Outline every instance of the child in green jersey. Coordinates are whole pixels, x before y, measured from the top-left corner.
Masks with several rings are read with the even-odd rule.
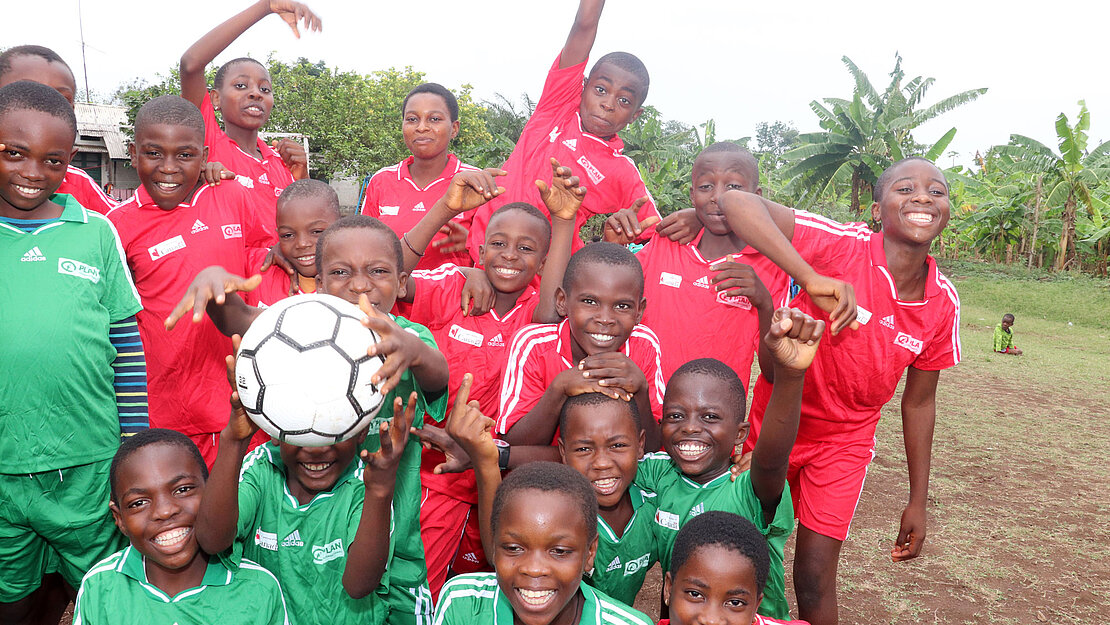
[[[1002,317],[1002,321],[995,328],[993,338],[993,350],[998,353],[1017,355],[1022,355],[1022,350],[1013,344],[1013,336],[1011,328],[1014,324],[1015,318],[1013,314],[1007,313]]]
[[[658,625],[692,625],[706,623],[726,625],[773,625],[787,622],[760,616],[756,611],[762,599],[770,567],[767,543],[759,529],[742,516],[722,511],[709,511],[692,519],[679,532],[674,545],[671,571],[664,576],[664,600],[669,608],[670,619],[662,621]],[[789,621],[793,625],[808,625],[803,621]]]
[[[644,451],[644,433],[636,404],[597,393],[588,393],[567,398],[560,415],[558,448],[563,462],[588,479],[598,500],[598,542],[595,567],[585,578],[592,586],[629,605],[633,604],[648,571],[659,560],[654,526],[655,508],[654,493],[646,492],[634,484],[638,461]]]
[[[251,560],[241,559],[228,552],[210,555],[201,550],[195,525],[209,474],[196,445],[187,436],[171,430],[149,429],[124,440],[111,463],[109,478],[111,495],[110,510],[117,526],[131,545],[93,566],[83,579],[74,610],[74,625],[170,623],[228,623],[289,625],[286,601],[275,575]]]
[[[775,311],[769,331],[762,342],[774,363],[775,383],[763,427],[751,460],[751,470],[730,481],[730,458],[747,437],[749,425],[745,420],[745,400],[743,386],[733,369],[714,359],[697,359],[680,367],[671,378],[664,400],[661,433],[665,453],[647,454],[638,467],[636,483],[657,493],[656,531],[659,537],[663,569],[669,571],[671,550],[679,528],[692,518],[709,510],[723,510],[739,514],[755,523],[771,544],[772,571],[760,613],[776,618],[789,618],[784,586],[783,545],[793,529],[793,508],[786,480],[789,455],[797,433],[803,377],[814,355],[826,325],[795,309],[782,308]]]

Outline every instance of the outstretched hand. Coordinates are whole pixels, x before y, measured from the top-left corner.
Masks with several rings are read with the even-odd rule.
[[[770,328],[764,338],[764,342],[776,366],[803,373],[812,362],[825,329],[825,322],[817,320],[797,309],[783,307],[776,310],[773,314]]]
[[[366,295],[362,293],[359,300],[359,307],[368,316],[362,320],[363,325],[378,334],[379,338],[377,343],[369,347],[368,356],[380,356],[385,359],[381,367],[371,378],[371,383],[377,385],[380,393],[385,395],[398,386],[405,371],[419,364],[418,353],[423,344],[420,338],[402,328],[386,314],[376,309],[369,301]]]
[[[586,188],[580,185],[579,177],[573,176],[570,167],[561,166],[556,158],[552,157],[550,160],[553,172],[552,181],[550,186],[542,180],[536,180],[535,183],[539,191],[541,198],[551,217],[570,221],[574,220],[587,192]]]
[[[453,177],[442,199],[443,205],[449,212],[456,215],[477,208],[497,196],[505,192],[505,188],[497,186],[495,177],[503,176],[508,173],[498,168],[488,168],[483,170],[461,171]]]
[[[259,274],[246,278],[230,273],[218,265],[204,268],[196,277],[185,294],[166,319],[164,323],[166,330],[172,330],[178,322],[192,308],[192,323],[199,323],[203,318],[205,310],[210,301],[220,305],[224,304],[227,294],[239,291],[250,291],[258,287],[262,279]]]
[[[431,243],[432,247],[437,249],[444,254],[449,254],[462,252],[466,250],[469,230],[459,222],[454,220],[449,220],[438,232],[447,236]]]
[[[415,416],[417,397],[416,391],[409,394],[408,402],[403,405],[400,396],[394,399],[392,419],[379,425],[380,449],[372,453],[364,449],[360,454],[365,464],[364,473],[364,484],[368,491],[379,488],[383,491],[376,494],[388,496],[392,495],[396,471],[403,454]]]
[[[830,330],[834,336],[846,328],[854,330],[859,329],[859,323],[856,319],[857,315],[856,301],[852,285],[846,282],[818,274],[803,285],[804,289],[817,306],[829,314],[832,323]]]
[[[482,414],[477,401],[468,401],[473,379],[472,374],[466,373],[456,396],[446,427],[447,432],[476,463],[485,463],[489,466],[497,466],[498,458],[498,450],[492,435],[494,420]]]
[[[269,5],[271,12],[276,14],[288,24],[296,38],[300,39],[300,32],[297,22],[301,22],[306,30],[318,32],[322,30],[322,20],[303,3],[286,0],[270,0]]]

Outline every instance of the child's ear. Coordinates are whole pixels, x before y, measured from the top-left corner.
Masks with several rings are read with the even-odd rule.
[[[409,278],[409,274],[403,271],[398,274],[399,281],[395,299],[400,300],[406,296],[407,292],[407,283]]]
[[[673,581],[672,572],[669,571],[664,574],[663,581],[662,597],[664,604],[669,607],[670,601],[671,586],[673,585]]]
[[[749,436],[750,428],[750,423],[745,420],[740,423],[737,434],[736,445],[737,448],[741,447]]]
[[[646,432],[642,427],[639,432],[637,452],[637,458],[642,458],[644,454],[645,450]]]
[[[109,500],[109,508],[111,512],[113,520],[120,532],[126,534],[124,527],[121,521],[119,505],[115,501]]]
[[[452,128],[450,136],[450,139],[455,139],[459,135],[460,124],[459,120],[455,120],[452,124]]]
[[[134,141],[128,142],[128,152],[130,160],[134,163],[137,153],[137,148]],[[75,154],[77,152],[77,148],[75,146],[74,150]]]
[[[762,187],[757,187],[757,188],[754,193],[759,196],[761,197],[763,196],[763,192]]]
[[[202,156],[201,154],[203,164],[207,165],[209,158],[209,146],[205,145],[202,150]],[[203,177],[203,170],[202,175]]]
[[[567,295],[562,286],[557,286],[555,292],[555,307],[557,315],[564,318],[567,316]]]
[[[220,111],[220,98],[218,90],[214,89],[209,89],[208,91],[210,98],[211,103],[215,111]]]
[[[642,297],[640,301],[639,300],[638,311],[636,322],[637,324],[641,323],[647,305],[647,301],[646,297]]]
[[[567,465],[567,457],[565,448],[565,444],[564,440],[561,435],[558,440],[557,447],[559,452],[560,458],[560,462]]]
[[[871,206],[871,211],[872,221],[877,222],[881,222],[881,212],[878,202],[873,202]]]
[[[324,293],[322,289],[322,272],[318,272],[314,278],[317,292]]]
[[[641,106],[632,116],[629,120],[628,124],[632,124],[634,122],[643,114],[644,110]]]
[[[594,569],[594,563],[598,542],[598,538],[596,535],[588,546],[587,557],[584,571],[588,571]]]

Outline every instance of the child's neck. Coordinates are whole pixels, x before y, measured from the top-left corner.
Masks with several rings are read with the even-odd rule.
[[[62,206],[48,199],[38,206],[29,211],[19,209],[7,203],[6,201],[0,200],[0,216],[10,219],[31,220],[40,220],[55,219],[61,216],[63,210]]]
[[[446,166],[450,156],[446,150],[443,153],[427,159],[415,158],[409,167],[409,172],[414,182],[418,187],[423,188],[438,178]]]
[[[571,338],[571,350],[574,363],[579,363],[589,355],[577,342],[572,335]],[[620,352],[624,346],[624,342],[621,344],[616,346],[609,352]]]
[[[919,301],[924,299],[925,284],[928,277],[928,265],[927,260],[931,242],[920,244],[896,240],[884,237],[883,244],[887,267],[893,277],[898,294],[898,299],[905,301]]]
[[[242,151],[257,159],[262,159],[262,154],[257,144],[258,140],[258,130],[239,127],[225,123],[225,132],[238,146]]]
[[[175,209],[182,203],[192,204],[196,194],[205,184],[202,180],[198,180],[196,185],[192,190],[180,203],[168,205],[164,205],[160,203],[155,203],[162,211],[170,211]]]
[[[623,531],[632,517],[634,510],[629,492],[625,490],[617,504],[611,507],[599,507],[599,514],[614,532],[618,538],[622,537]]]
[[[299,289],[301,293],[315,293],[317,289],[316,281],[314,276],[305,276],[298,273],[297,276]]]
[[[697,245],[697,249],[703,258],[713,260],[732,254],[738,253],[746,247],[747,243],[737,235],[731,232],[727,235],[717,235],[703,229],[703,234]]]
[[[720,477],[731,470],[731,458],[724,460],[722,465],[716,466],[707,470],[701,474],[693,475],[683,472],[683,475],[692,481],[700,485],[705,485]]]
[[[504,316],[516,306],[518,301],[524,290],[508,293],[495,290],[495,301],[494,310],[499,317]]]
[[[202,583],[210,556],[198,548],[196,553],[192,559],[185,567],[174,570],[167,570],[144,558],[144,568],[148,582],[163,591],[172,598],[186,590],[199,587]]]

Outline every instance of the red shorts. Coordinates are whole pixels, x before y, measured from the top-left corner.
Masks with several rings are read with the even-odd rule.
[[[488,569],[481,543],[476,506],[428,488],[423,488],[420,516],[421,536],[424,544],[429,586],[433,599],[437,601],[441,589],[448,577],[449,571],[456,573],[469,573]]]
[[[211,470],[217,456],[219,443],[219,433],[201,433],[188,436],[197,446],[209,470]],[[259,430],[252,438],[248,447],[248,451],[268,442],[272,439],[264,430]]]
[[[848,443],[797,441],[790,455],[788,476],[795,513],[801,525],[819,534],[842,541],[846,539],[863,488],[868,466],[874,457],[874,439],[864,442]]]

